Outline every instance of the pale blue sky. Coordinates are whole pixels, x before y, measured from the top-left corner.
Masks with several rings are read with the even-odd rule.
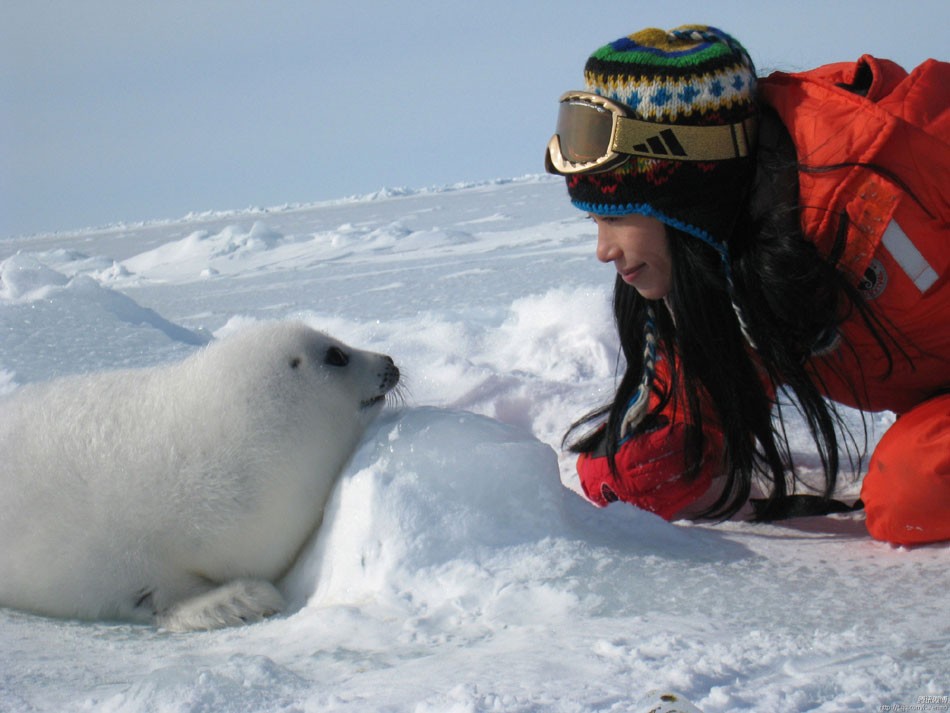
[[[173,0],[5,0],[0,7],[0,237],[125,222],[179,217],[193,211],[224,210],[332,199],[393,187],[419,188],[543,172],[543,148],[553,129],[559,93],[580,86],[583,61],[596,47],[638,29],[703,22],[721,27],[743,41],[761,72],[777,68],[797,70],[870,52],[912,66],[931,56],[945,60],[950,10],[945,0],[650,1],[621,0],[350,0],[326,1]]]

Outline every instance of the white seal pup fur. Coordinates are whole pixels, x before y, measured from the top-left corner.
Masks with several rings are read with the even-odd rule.
[[[208,629],[254,621],[283,609],[283,600],[273,583],[284,574],[321,520],[330,491],[363,432],[399,379],[399,371],[388,356],[355,350],[298,322],[279,322],[249,327],[172,365],[77,376],[23,386],[0,402],[0,606],[69,618],[151,621],[168,630]]]

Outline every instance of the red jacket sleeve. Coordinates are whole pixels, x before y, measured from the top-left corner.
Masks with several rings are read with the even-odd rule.
[[[581,485],[587,497],[596,504],[603,507],[617,500],[625,502],[669,520],[704,496],[712,484],[714,478],[722,474],[723,438],[721,431],[712,425],[713,419],[705,419],[703,457],[698,477],[688,482],[685,477],[686,463],[685,446],[687,427],[683,410],[669,407],[663,412],[662,424],[654,429],[636,434],[623,443],[615,457],[616,475],[611,471],[607,457],[581,453],[576,466]],[[664,363],[661,359],[657,365],[658,376],[662,374]]]
[[[722,439],[718,432],[706,433],[706,446],[699,476],[689,482],[682,476],[686,469],[685,454],[685,424],[679,422],[667,424],[653,431],[637,435],[623,443],[616,457],[617,475],[612,474],[606,457],[583,454],[578,458],[577,469],[584,492],[591,501],[601,507],[619,499],[669,520],[705,495],[721,468]]]

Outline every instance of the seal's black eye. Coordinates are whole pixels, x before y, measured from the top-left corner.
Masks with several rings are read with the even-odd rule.
[[[349,360],[349,356],[344,351],[337,347],[330,347],[326,353],[324,363],[331,366],[339,367],[343,367],[347,365]]]

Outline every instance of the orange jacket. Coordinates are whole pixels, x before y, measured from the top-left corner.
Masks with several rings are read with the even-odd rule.
[[[909,360],[892,344],[893,365],[889,374],[886,359],[861,318],[853,314],[841,330],[845,345],[811,363],[833,400],[865,410],[889,410],[901,413],[950,386],[950,170],[950,64],[929,59],[909,74],[895,63],[866,55],[854,63],[838,63],[795,74],[776,72],[760,82],[763,100],[775,108],[791,134],[799,159],[800,214],[803,231],[826,255],[831,249],[842,212],[850,219],[842,265],[855,276],[865,296],[884,323],[890,327]],[[852,90],[858,83],[866,88],[866,97]],[[849,382],[858,384],[857,394]]]

